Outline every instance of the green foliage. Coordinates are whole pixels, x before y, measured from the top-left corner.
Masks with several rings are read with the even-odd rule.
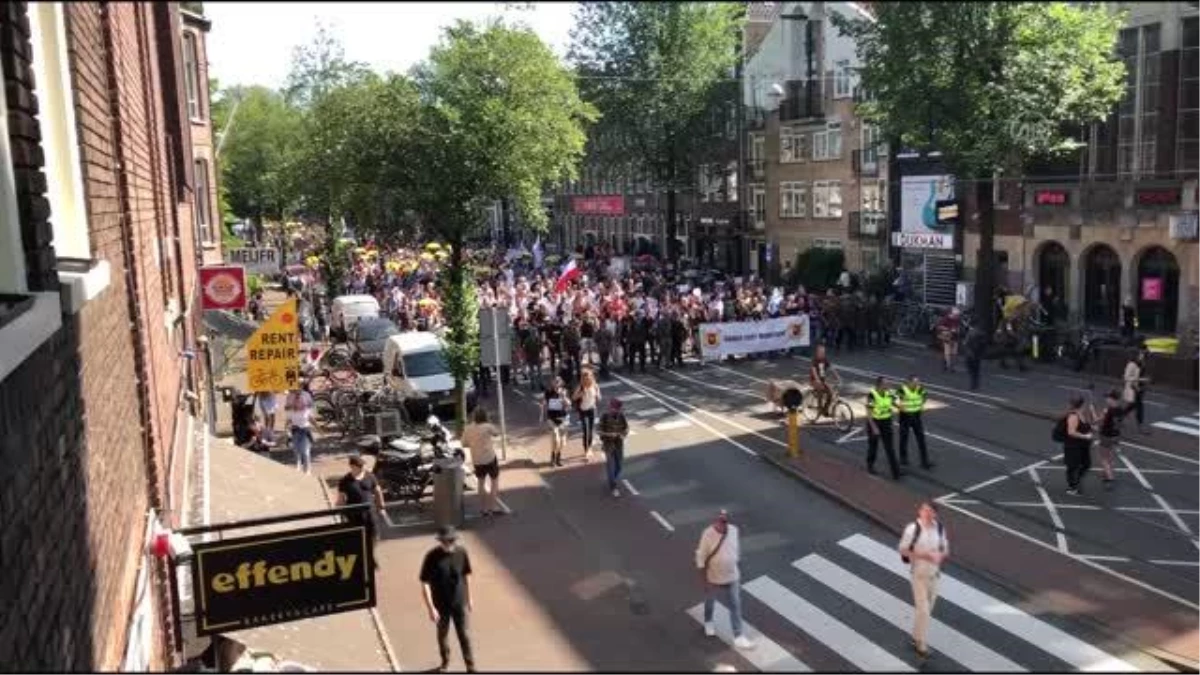
[[[325,239],[325,244],[320,256],[321,260],[321,273],[327,292],[331,298],[341,293],[342,288],[350,269],[350,260],[351,244],[341,241],[338,237],[330,236]]]
[[[266,287],[261,275],[255,274],[248,274],[246,278],[247,289],[250,296],[254,295],[261,291]]]
[[[450,371],[454,375],[458,394],[457,418],[461,426],[467,412],[463,403],[463,383],[469,380],[478,367],[480,356],[479,302],[477,295],[477,284],[469,268],[460,265],[449,269],[440,279],[442,298],[442,309],[446,324],[444,335],[446,358]]]
[[[316,34],[309,44],[297,47],[293,52],[291,67],[283,92],[284,97],[288,104],[303,109],[309,108],[331,91],[358,81],[370,75],[370,71],[364,63],[347,61],[344,49],[335,35],[324,24],[318,24]]]
[[[863,86],[870,99],[861,105],[861,113],[906,148],[942,151],[955,174],[965,178],[990,178],[995,170],[1018,171],[1028,159],[1070,149],[1073,142],[1061,132],[1075,125],[1104,120],[1124,92],[1125,69],[1113,50],[1123,19],[1097,3],[982,2],[962,3],[918,2],[874,2],[876,21],[834,16],[833,23],[856,40]]]
[[[226,250],[245,247],[245,241],[233,233],[229,222],[225,222],[221,224],[222,242],[222,248]]]
[[[791,272],[792,278],[788,280],[792,285],[799,284],[803,285],[808,292],[822,292],[835,286],[845,264],[844,252],[836,249],[810,248],[798,254]]]
[[[738,61],[744,3],[704,2],[600,2],[579,4],[568,57],[579,72],[585,99],[596,104],[602,116],[590,153],[600,164],[610,170],[624,170],[631,162],[645,170],[654,186],[667,191],[669,255],[675,250],[675,190],[693,186],[693,168],[713,143],[708,133],[697,133],[697,126],[707,119],[717,90],[729,89],[723,105],[737,100],[736,86],[729,86]]]
[[[260,222],[264,218],[282,220],[295,198],[296,184],[293,168],[299,143],[302,119],[298,111],[288,105],[280,94],[264,87],[234,87],[221,96],[222,106],[229,100],[229,112],[220,111],[226,118],[222,128],[226,129],[219,157],[223,187],[227,195],[229,207],[236,216],[253,219]],[[218,120],[214,111],[214,126]],[[235,115],[230,124],[229,114]]]

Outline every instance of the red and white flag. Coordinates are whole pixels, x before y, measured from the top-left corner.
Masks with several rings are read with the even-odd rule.
[[[572,281],[582,275],[582,270],[578,265],[575,259],[571,256],[563,267],[555,286],[555,291],[559,293],[563,292]]]

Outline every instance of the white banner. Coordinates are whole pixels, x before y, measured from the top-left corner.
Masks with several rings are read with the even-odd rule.
[[[247,273],[262,274],[278,274],[282,269],[279,251],[274,248],[231,248],[225,250],[225,259],[228,264],[235,265],[240,265],[246,268]]]
[[[805,315],[796,315],[758,321],[719,323],[705,323],[700,325],[701,355],[703,360],[717,359],[726,356],[779,350],[810,345],[809,317]]]
[[[953,248],[953,236],[948,234],[905,232],[892,232],[892,246],[903,248],[936,249],[948,250]]]

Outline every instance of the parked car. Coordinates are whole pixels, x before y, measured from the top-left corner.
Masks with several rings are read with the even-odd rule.
[[[366,317],[378,317],[380,313],[380,305],[374,297],[367,295],[347,295],[337,297],[333,301],[330,313],[330,333],[335,340],[344,341],[348,338],[348,332],[359,319]]]
[[[348,342],[351,352],[351,362],[358,372],[377,371],[382,369],[384,349],[387,339],[400,333],[394,322],[384,317],[363,317],[358,320],[349,332]]]
[[[455,382],[445,358],[444,344],[441,338],[432,332],[411,331],[388,337],[384,348],[383,365],[386,381],[390,387],[399,391],[406,399],[406,408],[410,419],[423,420],[431,413],[446,419],[453,418],[457,403],[454,397]],[[472,384],[469,380],[465,385],[468,411],[475,407],[478,398]]]

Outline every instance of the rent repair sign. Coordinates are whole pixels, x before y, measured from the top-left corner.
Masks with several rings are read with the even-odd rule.
[[[204,636],[366,608],[375,607],[374,566],[368,534],[363,525],[339,524],[195,544],[192,571],[195,596],[197,636]]]
[[[248,392],[285,392],[300,388],[300,373],[301,343],[298,325],[296,298],[290,298],[281,304],[246,342],[246,367]]]

